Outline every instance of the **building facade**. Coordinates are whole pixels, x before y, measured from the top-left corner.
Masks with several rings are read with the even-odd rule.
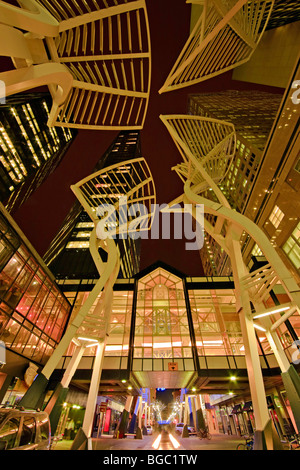
[[[12,213],[16,211],[57,167],[76,136],[77,131],[66,128],[48,127],[47,123],[51,106],[51,96],[46,93],[28,93],[6,98],[5,103],[0,105],[0,145],[1,149],[0,164],[0,194],[7,210]]]
[[[59,342],[65,330],[71,310],[71,305],[58,287],[52,274],[2,205],[1,206],[0,220],[1,224],[0,255],[0,298],[1,302],[0,313],[0,340],[5,349],[6,357],[0,371],[1,389],[1,400],[7,401],[4,397],[9,387],[13,384],[10,395],[10,403],[14,403],[18,396],[18,391],[22,394],[31,383],[35,375],[28,377],[30,367],[35,372],[41,365],[45,364]],[[21,380],[15,389],[17,378]]]
[[[118,279],[114,287],[110,333],[106,345],[99,394],[109,399],[119,398],[124,404],[129,395],[139,396],[141,390],[147,387],[154,398],[156,389],[171,390],[177,393],[184,389],[186,394],[200,394],[204,402],[208,403],[206,412],[212,432],[228,432],[225,422],[231,420],[231,433],[240,435],[247,431],[247,421],[244,415],[235,415],[235,410],[246,411],[245,404],[251,402],[245,354],[245,347],[236,305],[233,281],[231,277],[188,277],[159,261],[131,279]],[[256,336],[266,393],[270,401],[270,410],[278,412],[276,398],[282,403],[281,409],[282,417],[279,434],[284,435],[287,428],[290,434],[294,432],[293,416],[277,362],[264,332],[257,330]],[[299,315],[296,311],[290,318],[290,325],[283,323],[278,331],[285,353],[291,362],[294,351],[294,341],[300,331]],[[72,380],[73,387],[88,391],[95,351],[94,346],[87,349]],[[77,286],[60,281],[59,285],[68,299],[74,298],[73,316],[79,310],[91,287],[82,285],[79,294]],[[53,380],[59,380],[67,366],[75,349],[73,342],[53,374]],[[284,304],[285,298],[276,289],[268,301],[268,306],[274,305],[277,300]],[[251,405],[248,410],[252,413],[249,426],[255,429],[255,418]],[[226,409],[226,419],[221,415]],[[278,313],[274,321],[281,317]],[[215,421],[211,418],[214,413]]]
[[[299,280],[300,263],[299,252],[299,186],[300,182],[299,163],[299,139],[297,134],[299,114],[299,104],[294,104],[292,100],[294,80],[299,76],[299,62],[295,67],[288,86],[283,97],[275,94],[252,91],[227,91],[218,93],[190,96],[188,108],[190,113],[208,116],[229,121],[235,125],[237,133],[237,147],[235,156],[220,186],[232,208],[246,215],[265,231],[285,262]],[[200,253],[204,271],[208,275],[230,275],[231,267],[229,259],[212,237],[206,234],[204,246]],[[246,264],[249,264],[251,257],[262,254],[256,244],[244,233],[241,239],[242,250]],[[208,190],[205,197],[212,198]]]

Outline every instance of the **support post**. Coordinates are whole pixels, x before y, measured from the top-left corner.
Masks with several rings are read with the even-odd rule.
[[[92,450],[92,429],[99,388],[101,376],[105,345],[105,341],[98,344],[97,349],[89,391],[85,413],[82,428],[78,432],[72,445],[71,450]]]
[[[138,415],[139,403],[139,397],[137,397],[135,405],[133,414],[132,415],[128,429],[128,431],[130,434],[134,434],[135,429],[136,421]]]
[[[138,425],[136,431],[135,439],[143,439],[142,428],[142,396],[139,397],[138,414]]]
[[[205,429],[206,426],[201,405],[201,400],[199,395],[197,395],[195,399],[196,409],[196,414],[197,420],[196,418],[197,426],[196,430],[199,431],[201,430],[199,429]]]
[[[45,410],[49,415],[51,428],[51,432],[52,436],[55,434],[62,410],[63,404],[64,403],[68,393],[70,381],[71,381],[74,374],[82,357],[85,348],[82,344],[82,346],[76,347],[75,351],[69,363],[61,381],[56,388],[56,389],[47,404]]]
[[[197,421],[196,408],[195,401],[196,397],[194,396],[191,397],[192,412],[193,420],[193,425],[196,432],[197,426]]]
[[[126,400],[125,406],[123,411],[121,417],[118,427],[116,431],[116,437],[120,438],[124,438],[127,430],[127,426],[131,407],[132,406],[133,396],[128,396]]]
[[[240,247],[240,233],[236,233],[231,225],[228,230],[231,230],[232,238],[228,243],[230,251],[237,303],[239,310],[239,315],[245,349],[245,357],[246,361],[253,408],[255,417],[256,427],[254,435],[254,449],[261,450],[266,450],[283,449],[271,419],[269,416],[263,379],[253,322],[251,316],[251,309],[249,293],[243,286],[240,280],[246,273]]]
[[[189,436],[188,426],[189,410],[189,398],[187,394],[185,396],[184,419],[184,424],[182,433],[182,437],[184,438],[188,438]]]

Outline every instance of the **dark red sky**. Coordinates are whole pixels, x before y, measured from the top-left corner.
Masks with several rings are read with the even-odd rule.
[[[147,0],[147,4],[150,27],[152,55],[152,69],[151,92],[146,120],[141,135],[142,154],[148,162],[156,184],[157,200],[159,204],[170,202],[174,198],[183,192],[182,182],[170,168],[180,161],[180,155],[166,129],[159,118],[159,114],[186,114],[188,94],[229,89],[264,89],[259,86],[231,80],[231,72],[199,84],[176,91],[158,94],[189,34],[190,6],[181,0]],[[44,254],[75,200],[70,186],[91,173],[96,163],[117,135],[117,131],[79,131],[78,136],[60,165],[55,171],[17,212],[13,217],[40,255]],[[142,244],[141,270],[159,259],[190,276],[203,275],[199,254],[194,251],[186,251],[182,240],[145,240]]]

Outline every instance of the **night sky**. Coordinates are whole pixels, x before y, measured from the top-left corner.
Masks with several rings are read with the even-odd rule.
[[[163,84],[189,35],[190,5],[181,0],[147,0],[147,4],[150,27],[152,55],[152,69],[151,92],[148,110],[144,127],[141,133],[142,156],[147,160],[155,181],[158,204],[167,203],[184,192],[182,182],[170,168],[181,161],[181,157],[166,129],[159,118],[159,114],[186,114],[188,94],[229,89],[268,89],[263,87],[240,82],[232,82],[231,71],[218,77],[193,86],[159,95],[158,91]],[[21,208],[13,215],[16,221],[40,255],[44,254],[75,200],[70,186],[91,173],[95,165],[117,135],[118,131],[94,131],[80,131],[75,141],[59,166]],[[203,274],[199,254],[194,251],[185,251],[184,246],[185,240],[143,240],[142,247],[141,270],[159,259],[188,275],[198,276]]]

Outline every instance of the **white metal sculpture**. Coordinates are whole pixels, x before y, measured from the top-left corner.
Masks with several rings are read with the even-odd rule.
[[[149,230],[153,220],[156,196],[153,180],[150,170],[144,158],[136,158],[107,167],[93,174],[71,187],[73,191],[94,224],[89,243],[90,251],[100,276],[86,301],[70,323],[63,337],[41,372],[42,377],[48,380],[72,341],[77,347],[65,372],[61,384],[64,388],[68,387],[86,347],[95,346],[97,348],[83,425],[80,439],[91,445],[90,440],[93,420],[101,375],[106,341],[109,334],[113,292],[113,287],[118,275],[120,266],[120,257],[114,236],[130,231],[132,217],[125,218],[125,212],[130,212],[129,207],[134,204],[139,204],[146,207],[145,216],[135,217],[140,222],[135,224],[135,231]],[[108,230],[99,232],[96,227],[104,220]],[[107,252],[107,260],[103,261],[99,252],[99,247]],[[106,218],[105,214],[108,209],[116,214],[114,218]],[[99,233],[106,235],[99,239]]]
[[[211,151],[206,155],[201,155],[198,149],[216,145],[216,153],[219,143],[211,141],[211,135],[203,131],[202,118],[191,116],[174,115],[161,117],[174,141],[181,152],[188,167],[193,169],[190,173],[186,173],[184,181],[184,193],[174,201],[170,202],[169,207],[180,202],[192,204],[194,208],[198,204],[203,204],[205,214],[212,214],[215,218],[215,225],[205,219],[205,230],[217,241],[230,257],[234,278],[236,298],[245,347],[245,354],[248,372],[250,388],[256,423],[256,428],[258,437],[256,445],[260,448],[263,433],[269,449],[274,448],[274,435],[272,435],[259,357],[254,330],[255,327],[263,328],[282,372],[286,372],[290,365],[276,332],[276,328],[300,307],[300,290],[295,280],[268,239],[264,232],[253,222],[245,216],[232,209],[218,185],[231,158],[232,148],[228,145],[228,153],[224,152],[219,174],[214,175],[214,155]],[[250,273],[244,263],[242,256],[240,241],[241,235],[245,230],[256,242],[269,263],[262,268]],[[267,309],[264,302],[267,298],[271,289],[279,282],[290,300],[287,304],[271,309]],[[269,320],[271,316],[279,311],[285,312],[284,316],[274,324]],[[191,128],[191,120],[198,131],[192,134],[187,131]],[[213,198],[208,198],[205,192],[209,187],[213,192]],[[201,180],[205,179],[207,184],[198,183],[197,171]],[[220,120],[220,126],[226,126]],[[212,121],[208,119],[207,125]],[[196,212],[193,208],[194,218]],[[220,142],[224,142],[220,136]]]
[[[191,33],[184,47],[159,93],[161,93],[178,89],[209,79],[223,73],[249,61],[260,40],[268,22],[275,0],[191,0],[187,3],[203,5],[202,12]]]
[[[11,57],[16,68],[0,74],[0,79],[6,83],[6,96],[47,84],[53,99],[48,125],[94,129],[142,129],[147,109],[150,89],[151,67],[151,53],[149,28],[145,0],[128,1],[116,0],[111,7],[106,0],[88,2],[84,0],[23,0],[21,9],[0,0],[0,55]]]

